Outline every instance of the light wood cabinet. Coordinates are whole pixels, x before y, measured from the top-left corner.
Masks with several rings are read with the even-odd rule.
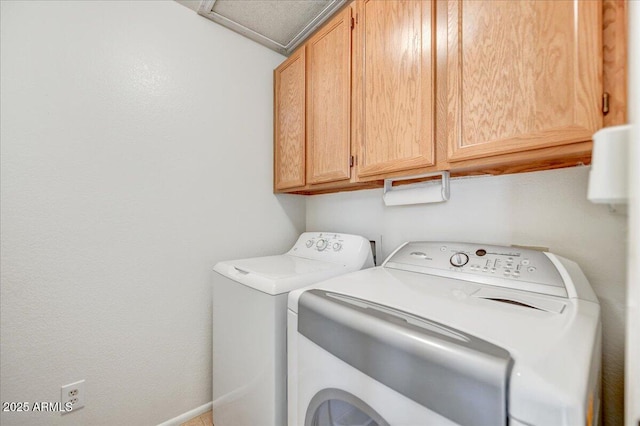
[[[276,192],[304,187],[305,181],[305,49],[300,49],[294,53],[274,71],[274,188]]]
[[[307,142],[307,183],[310,185],[351,179],[351,22],[351,8],[346,8],[329,22],[306,43],[307,71],[306,78],[307,100],[306,106]]]
[[[457,161],[558,146],[591,140],[592,135],[603,124],[602,101],[602,3],[598,1],[564,0],[545,1],[470,1],[448,0],[447,4],[446,99],[447,156],[453,170]]]
[[[434,165],[434,52],[433,45],[435,25],[433,21],[435,3],[417,0],[403,1],[388,1],[366,0],[358,2],[357,11],[358,50],[354,55],[354,78],[357,82],[354,99],[358,105],[354,118],[358,151],[358,177],[363,180],[393,172]]]
[[[484,173],[499,174],[569,166],[590,162],[592,134],[604,125],[616,125],[626,121],[626,7],[622,0],[475,0],[471,1],[451,0],[355,0],[315,33],[305,44],[275,71],[275,191],[309,194],[380,186],[383,178],[449,170],[453,176]],[[611,93],[612,114],[605,119],[602,105],[604,91]]]

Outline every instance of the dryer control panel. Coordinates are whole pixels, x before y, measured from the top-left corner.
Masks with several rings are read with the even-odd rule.
[[[547,294],[566,297],[567,293],[563,279],[550,256],[543,252],[529,249],[502,246],[447,242],[409,242],[400,248],[388,258],[383,266],[388,268],[441,276]]]

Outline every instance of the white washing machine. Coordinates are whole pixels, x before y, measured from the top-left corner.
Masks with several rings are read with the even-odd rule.
[[[227,261],[216,264],[213,285],[213,421],[216,426],[281,426],[286,424],[286,329],[287,297],[289,291],[342,274],[373,266],[370,242],[363,237],[345,234],[308,232],[301,235],[293,247],[286,253],[282,255]]]
[[[291,293],[288,302],[289,375],[288,380],[289,426],[356,425],[594,425],[598,423],[600,398],[601,336],[599,303],[585,276],[574,262],[552,254],[519,248],[448,242],[410,242],[400,247],[379,267],[344,275]]]

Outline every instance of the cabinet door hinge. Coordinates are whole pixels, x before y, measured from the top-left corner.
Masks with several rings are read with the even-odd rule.
[[[602,102],[602,111],[605,116],[609,111],[610,97],[609,93],[605,92],[603,93]]]

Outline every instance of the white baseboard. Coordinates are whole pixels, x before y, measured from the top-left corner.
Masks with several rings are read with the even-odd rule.
[[[194,418],[212,409],[212,402],[208,402],[208,403],[175,417],[160,424],[157,426],[177,426]]]

